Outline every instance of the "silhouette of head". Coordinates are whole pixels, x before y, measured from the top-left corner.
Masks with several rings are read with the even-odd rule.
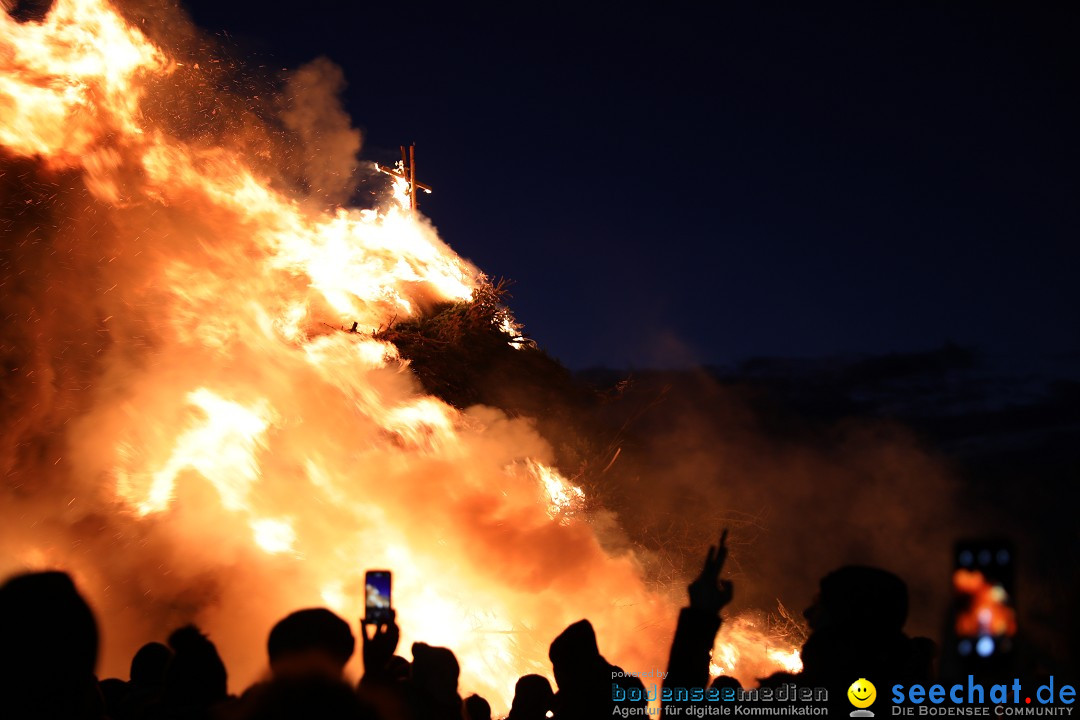
[[[728,689],[737,690],[741,689],[740,683],[735,678],[728,676],[722,675],[715,678],[711,684],[710,687],[722,690]]]
[[[296,611],[285,617],[274,626],[268,638],[268,651],[271,668],[275,676],[289,675],[322,674],[339,677],[355,649],[355,639],[347,622],[324,607]]]
[[[0,587],[0,693],[6,702],[18,704],[24,701],[39,708],[43,717],[51,712],[50,708],[70,706],[92,682],[98,651],[98,632],[93,614],[67,574],[59,572],[44,572],[15,576]]]
[[[460,671],[459,665],[453,653],[448,648],[430,646],[419,642],[413,644],[412,680],[418,689],[428,696],[440,702],[449,703],[458,700],[457,688]]]
[[[906,584],[897,575],[878,568],[863,566],[845,566],[826,575],[820,582],[820,591],[813,605],[804,613],[813,631],[836,630],[851,631],[871,636],[899,632],[906,621],[908,609],[908,596]]]
[[[136,653],[132,660],[130,671],[130,681],[134,684],[146,687],[161,685],[164,681],[167,670],[174,654],[166,645],[156,642],[151,642],[142,646]]]
[[[554,705],[554,694],[547,678],[535,674],[531,674],[520,677],[515,686],[515,692],[509,717],[518,720],[530,720],[544,718]]]
[[[581,620],[567,627],[552,643],[549,650],[549,657],[552,663],[556,682],[560,690],[584,683],[591,683],[598,667],[604,664],[599,652],[595,632],[589,620]]]
[[[189,625],[175,630],[168,639],[168,643],[174,654],[166,673],[165,697],[173,704],[197,707],[207,707],[227,698],[227,674],[226,669],[213,643],[194,626]]]
[[[463,713],[465,720],[491,720],[492,712],[490,704],[481,696],[474,694],[466,698],[463,703],[464,713]]]

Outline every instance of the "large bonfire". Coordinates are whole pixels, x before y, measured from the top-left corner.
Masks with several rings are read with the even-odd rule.
[[[414,639],[451,647],[462,661],[462,686],[504,702],[519,674],[548,671],[546,645],[569,623],[586,616],[597,626],[603,652],[630,669],[663,668],[678,599],[645,583],[635,554],[602,544],[582,505],[583,491],[556,471],[552,449],[531,422],[485,406],[456,407],[425,392],[393,341],[401,325],[481,303],[509,346],[523,345],[517,327],[481,273],[444,244],[426,219],[409,211],[400,181],[376,208],[350,209],[328,201],[327,183],[350,174],[326,171],[304,145],[313,123],[359,147],[359,137],[336,114],[305,121],[305,85],[340,84],[328,64],[317,64],[292,75],[290,93],[274,102],[222,88],[225,69],[175,9],[117,9],[103,0],[57,0],[44,17],[19,20],[0,12],[0,164],[4,318],[0,473],[4,474],[0,573],[53,565],[72,570],[105,621],[104,674],[119,674],[138,644],[192,619],[216,640],[239,688],[264,668],[263,643],[271,623],[297,607],[325,605],[351,619],[363,614],[362,576],[367,568],[391,568],[405,651]],[[758,659],[742,673],[760,672],[762,657],[748,640],[720,648],[717,670],[739,672],[740,652]]]

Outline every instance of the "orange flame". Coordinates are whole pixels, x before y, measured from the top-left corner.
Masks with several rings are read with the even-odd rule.
[[[5,13],[0,13],[0,113],[0,144],[19,155],[41,156],[58,165],[76,165],[98,142],[104,131],[114,130],[126,135],[139,135],[142,131],[139,121],[140,88],[136,80],[144,75],[166,73],[170,69],[164,55],[101,0],[57,0],[43,23],[17,23]],[[109,162],[104,156],[93,155],[86,160],[93,164]]]
[[[789,639],[776,637],[756,613],[746,613],[725,620],[714,646],[710,672],[713,677],[724,675],[736,678],[746,687],[753,687],[758,679],[777,671],[797,673],[803,669],[799,651]]]

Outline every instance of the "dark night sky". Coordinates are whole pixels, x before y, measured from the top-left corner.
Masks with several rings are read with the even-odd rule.
[[[510,2],[491,7],[398,3],[187,1],[195,21],[257,64],[290,68],[323,54],[343,67],[349,83],[344,102],[365,136],[365,158],[391,160],[399,143],[418,142],[420,177],[436,188],[422,206],[451,246],[492,275],[515,279],[511,304],[532,336],[571,367],[724,363],[756,355],[815,355],[926,349],[950,340],[1010,354],[1037,355],[1080,351],[1080,250],[1078,61],[1080,6],[1070,3],[866,3],[749,2],[610,4],[587,10],[539,2]]]

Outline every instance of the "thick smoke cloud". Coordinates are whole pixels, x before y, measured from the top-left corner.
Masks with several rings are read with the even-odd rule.
[[[623,484],[653,497],[647,508],[633,502],[619,512],[627,523],[660,529],[666,523],[690,528],[687,544],[701,542],[699,532],[718,533],[721,524],[735,528],[730,568],[739,584],[738,605],[749,608],[776,608],[777,598],[796,615],[811,601],[819,577],[845,563],[882,565],[906,578],[912,587],[912,630],[937,636],[945,604],[951,543],[964,530],[955,499],[956,485],[941,462],[902,427],[878,422],[846,422],[796,430],[767,426],[772,411],[760,413],[737,388],[724,387],[703,373],[669,389],[662,402],[643,416],[628,443],[627,462],[643,456],[636,469],[639,480]]]
[[[616,524],[593,521],[606,547],[634,547],[650,582],[682,593],[682,586],[699,570],[702,548],[716,541],[724,527],[730,528],[728,570],[737,587],[732,616],[721,631],[721,644],[733,641],[740,652],[739,678],[745,680],[774,669],[748,639],[775,650],[797,645],[805,632],[801,612],[811,603],[821,576],[845,564],[870,564],[894,571],[908,582],[912,601],[908,632],[939,638],[948,604],[952,544],[958,537],[996,533],[996,521],[964,503],[963,489],[942,457],[899,423],[864,418],[832,419],[810,417],[777,403],[750,383],[719,382],[709,371],[643,371],[632,378],[628,389],[590,409],[559,413],[559,421],[540,424],[570,470],[577,469],[602,521],[614,515]],[[558,404],[521,395],[512,390],[490,390],[498,403],[541,416]],[[604,373],[596,379],[600,387],[610,386],[618,376]]]
[[[289,74],[284,90],[281,118],[285,126],[298,136],[301,148],[299,155],[302,160],[301,177],[312,196],[320,198],[324,203],[332,205],[346,202],[354,187],[354,179],[358,166],[357,155],[361,147],[360,132],[351,126],[351,120],[341,107],[340,96],[345,87],[345,78],[341,69],[326,58],[318,58]]]

